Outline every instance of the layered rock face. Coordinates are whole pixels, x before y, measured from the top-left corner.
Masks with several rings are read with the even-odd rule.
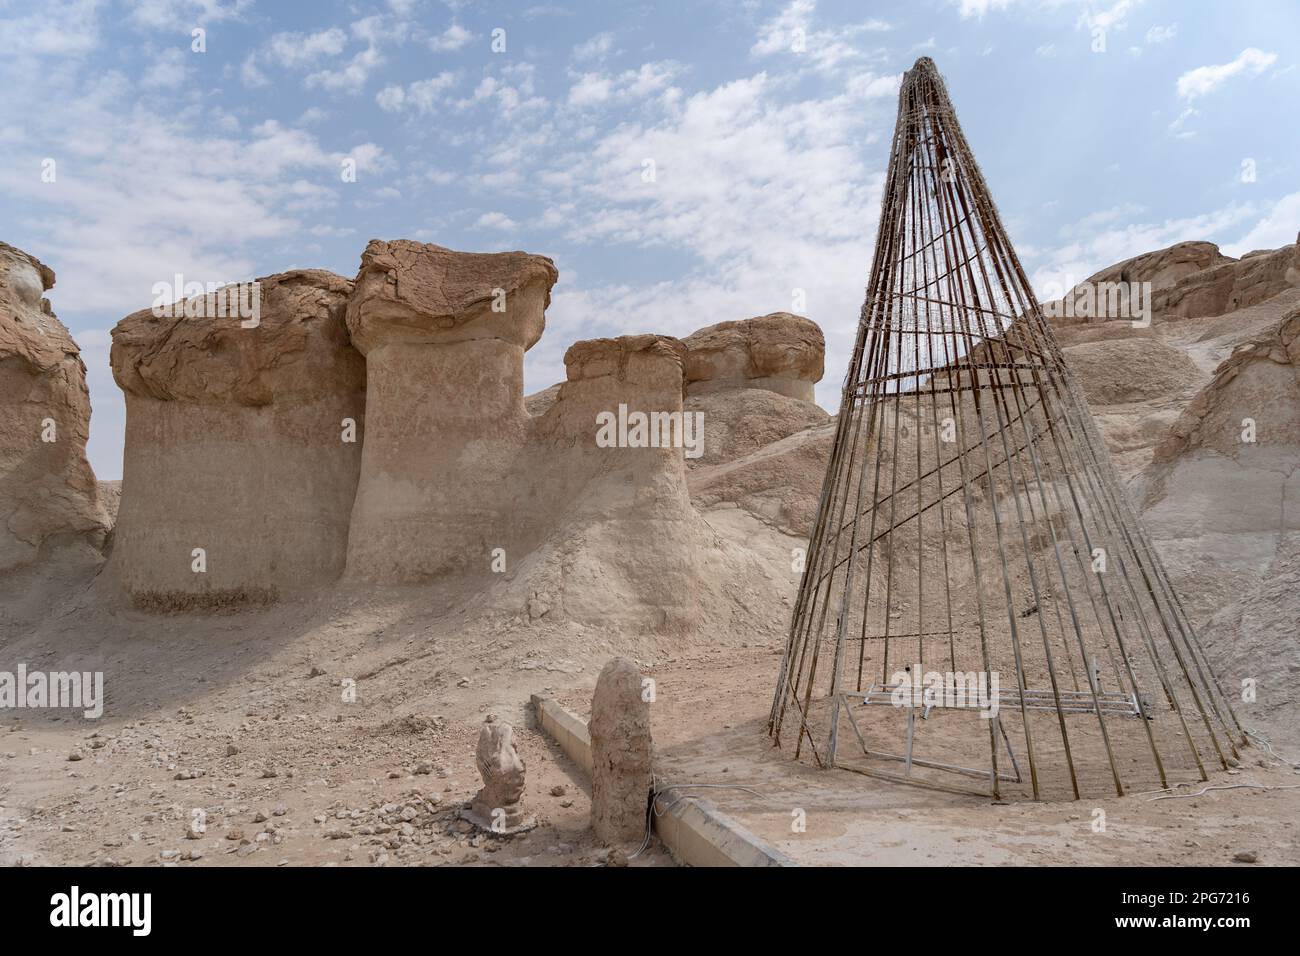
[[[727,387],[762,388],[808,402],[814,401],[814,386],[824,375],[825,342],[820,328],[808,319],[788,313],[780,312],[746,320],[723,322],[697,331],[683,341],[686,348],[685,375],[688,396]]]
[[[332,582],[344,568],[350,514],[359,471],[365,407],[365,372],[362,357],[349,343],[343,315],[352,282],[323,270],[301,270],[260,278],[260,315],[255,322],[236,310],[231,289],[188,302],[168,315],[145,309],[123,319],[114,329],[111,359],[115,379],[127,396],[127,417],[123,484],[112,561],[124,586],[139,605],[167,608],[216,606],[271,599],[282,589]],[[246,306],[255,293],[251,285],[239,288]]]
[[[1153,463],[1137,486],[1162,552],[1202,620],[1201,636],[1227,687],[1235,692],[1244,678],[1256,681],[1257,697],[1243,708],[1250,724],[1260,721],[1276,731],[1295,726],[1300,694],[1295,679],[1300,670],[1300,648],[1295,639],[1300,590],[1300,399],[1300,307],[1294,307],[1278,322],[1239,344],[1184,409],[1155,450]]]
[[[622,616],[672,630],[688,628],[698,588],[700,531],[687,491],[684,460],[705,440],[700,419],[683,411],[683,344],[673,337],[647,334],[576,342],[565,354],[567,378],[550,408],[535,421],[535,445],[526,464],[511,481],[549,528],[564,528],[566,540],[551,543],[563,551],[563,611],[580,619],[599,620]]]
[[[502,547],[516,510],[517,493],[505,480],[527,440],[530,419],[523,405],[523,355],[541,336],[550,289],[559,276],[550,259],[523,253],[471,254],[405,240],[371,242],[366,250],[347,311],[348,327],[367,364],[367,430],[348,553],[348,576],[371,581],[418,581],[447,571],[487,566],[493,548]]]
[[[1156,308],[1167,315],[1189,318],[1218,315],[1252,306],[1265,301],[1288,289],[1300,287],[1300,246],[1294,243],[1276,250],[1251,253],[1238,260],[1231,260],[1192,275],[1156,296]]]
[[[101,545],[108,523],[99,502],[95,479],[84,452],[89,432],[90,406],[84,366],[77,346],[42,294],[54,285],[55,273],[31,255],[0,242],[0,572],[27,563],[37,556],[44,544],[69,537],[82,537]]]
[[[1116,284],[1115,301],[1128,306],[1128,283],[1150,283],[1149,310],[1161,321],[1219,316],[1269,301],[1280,294],[1300,287],[1300,247],[1293,243],[1275,250],[1260,250],[1235,259],[1223,255],[1212,242],[1186,242],[1129,259],[1099,271],[1069,292],[1060,303],[1045,304],[1057,307],[1052,323],[1067,330],[1073,325],[1106,325],[1097,335],[1133,334],[1139,336],[1150,334],[1144,330],[1120,331],[1131,327],[1131,313],[1113,316],[1095,314],[1096,305],[1087,305],[1109,285]],[[1107,321],[1120,318],[1120,324]]]

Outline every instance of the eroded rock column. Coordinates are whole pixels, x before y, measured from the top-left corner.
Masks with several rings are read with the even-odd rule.
[[[564,557],[564,612],[574,618],[683,633],[695,627],[703,532],[686,490],[685,458],[702,450],[703,426],[700,414],[683,412],[682,343],[673,337],[647,334],[576,342],[565,355],[567,377],[553,405],[535,422],[537,439],[528,470],[511,483],[525,491],[528,500],[551,505],[533,512],[551,526],[568,527],[573,540]]]
[[[54,285],[55,273],[31,255],[0,242],[0,572],[35,559],[44,544],[63,538],[83,537],[95,544],[102,543],[108,521],[100,506],[95,478],[84,453],[89,433],[90,405],[84,366],[77,346],[42,294]]]
[[[123,484],[112,562],[126,589],[139,605],[162,608],[215,606],[273,599],[282,589],[330,583],[344,568],[349,520],[359,469],[365,398],[364,362],[348,340],[344,316],[351,281],[318,269],[272,275],[242,289],[237,303],[229,289],[171,310],[142,310],[123,319],[113,330],[112,363],[115,379],[127,395],[127,416]],[[247,317],[257,294],[257,318]]]
[[[523,405],[523,355],[541,336],[550,289],[559,275],[549,258],[522,253],[470,254],[406,240],[369,243],[346,314],[353,341],[367,358],[367,431],[348,551],[348,575],[358,579],[394,583],[418,581],[467,567],[486,568],[492,549],[507,540],[519,502],[519,490],[508,480],[527,438],[530,419]]]
[[[640,672],[632,661],[620,657],[612,660],[602,669],[595,688],[589,725],[593,761],[591,822],[596,838],[605,844],[624,844],[640,841],[646,833],[648,801],[653,785],[653,750],[648,702]]]

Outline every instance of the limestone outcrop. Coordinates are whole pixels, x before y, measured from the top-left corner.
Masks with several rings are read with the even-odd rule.
[[[700,420],[683,412],[682,342],[669,336],[645,334],[577,342],[565,353],[566,379],[546,412],[533,420],[532,443],[507,483],[529,507],[518,512],[513,539],[519,552],[528,553],[539,547],[539,567],[530,568],[525,581],[548,609],[580,621],[622,623],[678,632],[692,628],[700,586],[699,551],[703,533],[687,493],[685,460],[704,438]]]
[[[1271,298],[1290,288],[1300,287],[1300,245],[1294,243],[1276,250],[1250,254],[1239,260],[1230,261],[1187,277],[1156,297],[1156,308],[1167,315],[1188,318],[1215,316],[1252,306]]]
[[[1281,446],[1300,449],[1300,308],[1292,309],[1273,329],[1238,347],[1219,365],[1211,382],[1187,405],[1163,442],[1156,448],[1154,458],[1156,462],[1167,461],[1198,448],[1212,449],[1233,458],[1242,453],[1245,445]],[[1250,422],[1251,438],[1242,439]]]
[[[401,240],[368,244],[346,313],[353,342],[367,359],[367,431],[349,541],[348,574],[355,579],[396,583],[420,581],[445,572],[487,567],[493,549],[503,547],[515,513],[525,505],[506,481],[526,444],[531,420],[523,404],[523,355],[541,336],[550,290],[559,275],[549,258],[517,252],[485,254],[459,253],[434,245]]]
[[[686,338],[685,377],[688,396],[728,387],[763,388],[807,402],[814,402],[814,387],[824,374],[825,341],[820,328],[808,319],[790,313],[779,312],[745,320],[724,322],[701,329]]]
[[[1159,250],[1139,255],[1110,266],[1089,277],[1088,282],[1151,282],[1153,291],[1170,288],[1186,277],[1213,267],[1235,261],[1221,253],[1217,245],[1206,241],[1187,241]]]
[[[589,726],[592,754],[592,787],[591,822],[595,838],[606,844],[638,843],[646,833],[648,804],[653,785],[653,745],[651,733],[648,696],[643,690],[641,674],[633,662],[620,656],[607,663],[598,677],[593,697]]]
[[[90,406],[85,367],[71,335],[54,314],[43,293],[54,285],[55,273],[30,254],[0,242],[0,572],[36,559],[44,544],[81,537],[97,545],[102,543],[108,524],[99,500],[95,478],[84,451],[89,434]]]
[[[352,282],[323,270],[299,270],[266,277],[236,290],[245,309],[238,310],[232,287],[172,309],[145,309],[126,317],[114,328],[111,360],[115,379],[126,394],[127,416],[123,482],[112,560],[123,585],[139,605],[165,608],[214,606],[272,599],[281,589],[332,582],[343,570],[364,432],[365,372],[362,358],[348,340],[344,314]],[[247,318],[254,300],[260,316]]]
[[[1300,647],[1295,640],[1300,574],[1300,377],[1300,307],[1293,307],[1282,319],[1239,344],[1176,419],[1154,451],[1154,461],[1137,483],[1145,518],[1200,627],[1203,642],[1226,687],[1235,691],[1246,678],[1254,681],[1258,692],[1241,707],[1249,724],[1290,733],[1300,699],[1294,677],[1300,670]]]
[[[1054,310],[1054,324],[1067,327],[1073,324],[1100,324],[1119,318],[1120,324],[1108,324],[1103,334],[1111,336],[1123,329],[1125,335],[1137,308],[1129,310],[1129,283],[1151,282],[1148,306],[1159,322],[1219,316],[1263,303],[1284,292],[1300,287],[1300,246],[1294,243],[1275,250],[1259,250],[1235,259],[1223,255],[1215,244],[1197,241],[1181,243],[1107,267],[1072,289],[1060,303],[1044,303],[1045,309]],[[1104,314],[1096,303],[1108,296],[1121,306],[1114,315]],[[1112,293],[1104,290],[1108,284],[1115,284]]]

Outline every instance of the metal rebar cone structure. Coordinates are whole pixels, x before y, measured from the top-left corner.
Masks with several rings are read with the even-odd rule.
[[[799,758],[892,779],[991,795],[1051,799],[1167,786],[1226,767],[1243,735],[1157,554],[1138,521],[1003,227],[934,63],[922,57],[903,78],[875,254],[816,518],[770,715],[770,733]]]

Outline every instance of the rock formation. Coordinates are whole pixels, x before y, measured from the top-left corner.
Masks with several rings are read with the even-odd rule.
[[[47,542],[80,537],[101,545],[108,525],[99,502],[95,479],[84,452],[89,432],[90,406],[84,366],[77,346],[42,294],[55,284],[55,272],[30,255],[0,242],[0,572],[30,562]]]
[[[533,450],[509,484],[533,507],[533,514],[519,516],[517,541],[525,552],[545,536],[551,558],[531,579],[569,616],[594,622],[617,620],[678,632],[693,628],[700,585],[699,551],[704,540],[700,523],[690,504],[685,475],[685,456],[704,439],[699,419],[683,413],[682,344],[672,337],[648,334],[576,342],[565,354],[567,378],[550,408],[535,421]]]
[[[1300,307],[1293,307],[1280,321],[1254,334],[1219,365],[1212,380],[1195,395],[1155,449],[1153,463],[1136,486],[1162,554],[1178,578],[1201,625],[1202,638],[1228,689],[1239,695],[1242,680],[1254,681],[1255,697],[1241,706],[1251,726],[1294,727],[1300,695],[1294,680],[1300,669],[1300,649],[1294,637],[1300,606],[1300,455]]]
[[[1155,309],[1168,316],[1190,318],[1219,315],[1251,306],[1267,300],[1288,289],[1300,287],[1300,244],[1294,243],[1276,250],[1251,253],[1238,260],[1231,260],[1188,276],[1155,296]]]
[[[367,431],[349,541],[348,572],[355,579],[391,582],[420,581],[448,571],[487,568],[493,548],[503,547],[515,513],[532,506],[505,481],[526,443],[530,419],[523,405],[523,355],[541,336],[550,290],[559,275],[550,259],[518,252],[486,254],[458,253],[432,244],[372,241],[365,250],[346,318],[355,344],[367,358]]]
[[[112,561],[124,586],[139,605],[160,607],[215,606],[274,598],[280,589],[332,582],[343,569],[364,428],[365,378],[362,358],[349,343],[343,315],[352,283],[324,270],[299,270],[267,277],[238,290],[244,306],[260,301],[260,316],[254,321],[238,310],[230,288],[172,309],[143,310],[126,317],[114,328],[111,358],[115,380],[127,395],[127,416],[123,484]]]
[[[646,833],[648,804],[653,785],[653,751],[648,702],[643,691],[641,674],[633,662],[625,658],[615,658],[605,665],[598,678],[593,697],[589,726],[593,761],[591,821],[596,838],[606,844],[639,842]]]
[[[1108,283],[1151,283],[1150,310],[1162,321],[1219,316],[1264,302],[1288,290],[1300,288],[1300,246],[1294,243],[1275,250],[1260,250],[1235,259],[1223,255],[1213,243],[1198,241],[1182,243],[1126,260],[1099,271],[1069,291],[1060,303],[1044,303],[1045,308],[1055,308],[1054,323],[1065,328],[1075,324],[1107,324],[1106,335],[1127,334],[1123,330],[1130,325],[1130,315],[1096,316],[1084,305]],[[1118,325],[1107,323],[1107,319],[1123,319]],[[1127,292],[1122,292],[1119,297],[1126,300]]]
[[[808,319],[788,313],[778,312],[746,320],[724,322],[698,330],[683,341],[686,348],[685,377],[688,396],[727,387],[762,388],[808,402],[814,401],[814,386],[824,375],[825,342],[820,328]]]
[[[498,834],[511,834],[530,829],[537,824],[535,818],[525,812],[521,802],[525,784],[525,764],[518,754],[511,725],[490,720],[481,727],[476,750],[476,763],[484,784],[462,815],[482,828]]]
[[[687,411],[702,413],[705,426],[704,455],[688,461],[690,495],[698,508],[732,502],[775,528],[802,537],[811,527],[829,447],[829,434],[820,433],[831,419],[813,400],[813,386],[823,375],[825,347],[821,330],[811,321],[785,312],[706,327],[686,338]]]

